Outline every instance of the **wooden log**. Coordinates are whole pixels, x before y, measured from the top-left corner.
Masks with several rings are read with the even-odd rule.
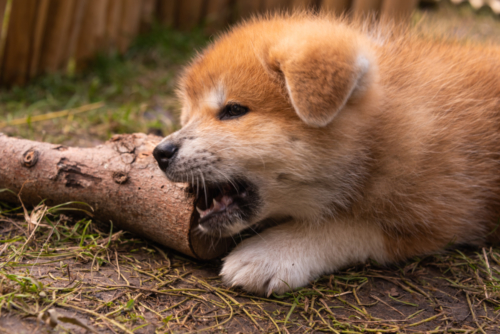
[[[204,19],[205,23],[205,32],[210,34],[220,30],[224,28],[228,24],[230,17],[231,12],[230,10],[231,0],[209,0],[206,6],[206,14]]]
[[[409,19],[412,13],[418,4],[418,0],[384,0],[382,4],[381,13],[381,21],[393,21],[401,23],[402,22],[409,22]]]
[[[1,75],[1,83],[6,84],[21,85],[25,83],[28,77],[31,54],[32,39],[36,20],[37,4],[37,0],[17,0],[12,2],[12,6],[10,14],[9,23],[4,51]]]
[[[352,12],[354,16],[359,18],[370,17],[379,17],[382,3],[382,0],[354,0],[352,4]],[[408,1],[406,0],[400,0],[403,1]]]
[[[111,221],[117,226],[199,259],[212,259],[227,251],[228,241],[224,239],[214,239],[204,238],[192,231],[192,225],[200,218],[194,207],[194,198],[185,191],[186,185],[169,182],[159,168],[151,152],[162,138],[145,134],[117,135],[105,144],[94,148],[74,148],[8,137],[0,133],[0,153],[2,160],[0,167],[0,189],[7,188],[18,194],[24,203],[37,204],[45,198],[48,206],[73,201],[86,202],[94,208],[94,216],[101,221]],[[15,201],[18,197],[5,191],[0,193],[0,201]]]
[[[37,11],[31,50],[31,57],[29,69],[29,73],[28,77],[32,78],[37,75],[40,71],[39,66],[41,52],[47,18],[49,11],[49,7],[50,3],[49,0],[39,0],[37,4]]]
[[[76,0],[50,0],[48,18],[45,30],[39,64],[39,72],[53,72],[62,68],[67,63],[66,54],[66,49],[70,38],[71,26],[74,24],[73,19],[73,13],[76,2]]]
[[[158,15],[158,19],[161,24],[165,26],[170,27],[174,26],[176,23],[176,19],[175,21],[177,10],[177,5],[179,1],[171,0],[158,0],[158,10],[157,8]]]
[[[350,7],[351,1],[349,0],[322,0],[321,5],[321,10],[339,15],[341,15],[348,11]]]
[[[183,0],[178,3],[178,20],[176,25],[179,29],[187,31],[192,29],[198,25],[201,21],[203,12],[203,0]]]

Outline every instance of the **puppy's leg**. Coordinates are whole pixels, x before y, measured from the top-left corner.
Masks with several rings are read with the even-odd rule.
[[[352,222],[325,221],[320,223],[291,222],[271,228],[258,235],[245,240],[234,249],[225,259],[221,274],[225,283],[231,286],[240,286],[250,292],[261,294],[281,293],[288,290],[302,286],[324,273],[331,272],[349,264],[361,262],[371,258],[383,264],[389,259],[385,249],[383,233],[377,226]]]

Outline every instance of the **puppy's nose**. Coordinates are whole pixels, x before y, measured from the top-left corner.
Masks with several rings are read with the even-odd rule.
[[[153,155],[157,161],[159,166],[161,170],[166,170],[170,162],[173,158],[177,152],[179,148],[178,146],[171,142],[165,142],[156,146],[156,147],[153,152]]]

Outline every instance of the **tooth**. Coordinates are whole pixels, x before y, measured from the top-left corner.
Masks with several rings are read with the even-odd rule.
[[[217,202],[214,198],[214,202],[213,211],[218,212],[222,211],[227,207],[221,202]]]

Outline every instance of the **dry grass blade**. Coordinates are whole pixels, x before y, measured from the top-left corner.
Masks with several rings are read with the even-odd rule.
[[[34,122],[38,122],[43,121],[69,116],[75,115],[81,113],[97,109],[102,107],[106,104],[103,102],[99,102],[81,106],[76,108],[63,110],[55,112],[52,112],[40,115],[24,117],[19,119],[15,119],[10,121],[0,121],[0,128],[5,127],[11,125],[17,125],[30,124]]]

